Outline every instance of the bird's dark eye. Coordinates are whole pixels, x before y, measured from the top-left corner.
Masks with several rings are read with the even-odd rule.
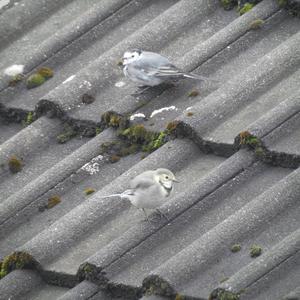
[[[132,59],[134,56],[135,55],[132,55]]]
[[[166,175],[166,179],[169,179],[168,175],[167,177]]]

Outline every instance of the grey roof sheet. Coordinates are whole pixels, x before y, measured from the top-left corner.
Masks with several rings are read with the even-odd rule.
[[[300,259],[299,208],[300,184],[300,95],[298,83],[300,79],[300,19],[291,16],[273,0],[264,0],[241,17],[235,10],[224,11],[217,0],[150,0],[85,0],[45,1],[24,0],[11,2],[0,9],[0,71],[13,64],[23,64],[26,77],[43,65],[54,69],[54,76],[39,87],[28,90],[23,81],[12,88],[6,75],[0,74],[0,258],[5,257],[15,251],[26,251],[37,261],[33,270],[15,270],[0,280],[0,299],[134,299],[159,300],[169,298],[205,299],[224,290],[241,294],[240,299],[277,300],[299,298]],[[95,136],[95,129],[101,126],[101,115],[108,111],[114,111],[123,115],[142,113],[148,118],[135,121],[153,130],[163,130],[170,121],[178,120],[178,136],[145,157],[140,153],[128,155],[112,165],[100,149],[103,143],[117,141],[116,129],[108,128]],[[212,78],[217,81],[181,81],[174,87],[164,86],[152,89],[144,95],[131,96],[137,87],[125,79],[117,64],[123,52],[132,46],[159,52],[169,57],[181,68]],[[180,180],[168,202],[161,209],[167,219],[156,214],[150,215],[151,223],[146,222],[142,213],[125,202],[99,197],[126,189],[129,179],[143,171],[163,166],[172,170]],[[241,146],[240,132],[249,132],[258,138],[261,149]],[[21,172],[12,175],[7,166],[7,161],[13,155],[21,158],[24,165]],[[56,137],[67,130],[72,125],[80,134],[61,145]],[[44,209],[50,196],[60,195],[61,203],[50,209]],[[254,259],[250,255],[250,249],[255,243],[262,248],[262,255]],[[93,96],[96,100],[89,105],[81,103],[84,93]],[[21,125],[31,111],[37,119],[28,126]],[[265,20],[258,30],[250,30],[252,22],[258,19]],[[170,106],[174,108],[151,117],[152,111]],[[233,244],[241,244],[241,250],[235,254],[230,251]],[[85,188],[94,188],[96,192],[86,197]],[[193,89],[199,92],[194,98],[188,96]]]

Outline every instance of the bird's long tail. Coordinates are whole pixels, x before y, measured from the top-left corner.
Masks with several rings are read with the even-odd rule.
[[[113,194],[104,196],[97,197],[101,199],[104,198],[108,198],[117,197],[121,197],[121,199],[123,195],[121,194]]]
[[[127,197],[134,194],[134,190],[132,189],[127,189],[129,190],[125,190],[124,192],[116,194],[112,194],[105,196],[98,197],[101,198],[99,199],[106,198],[118,197],[123,198],[129,198]]]
[[[183,73],[183,76],[187,78],[190,78],[198,80],[206,81],[210,81],[218,83],[219,81],[207,77],[192,73]]]

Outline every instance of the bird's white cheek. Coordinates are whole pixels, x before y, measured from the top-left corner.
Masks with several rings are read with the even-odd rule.
[[[164,182],[163,184],[166,188],[170,189],[172,186],[172,182],[170,181],[166,181],[168,182]]]

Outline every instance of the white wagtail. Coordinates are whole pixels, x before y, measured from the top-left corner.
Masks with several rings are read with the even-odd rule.
[[[173,182],[178,182],[174,175],[170,170],[162,168],[158,168],[160,169],[146,171],[138,175],[130,181],[130,188],[119,194],[113,194],[106,196],[100,198],[116,197],[120,197],[122,199],[128,199],[131,203],[131,204],[137,208],[142,209],[148,221],[148,217],[145,210],[146,209],[153,209],[157,210],[161,215],[162,213],[157,209],[165,203],[165,198],[169,196],[172,190]]]
[[[139,84],[139,86],[145,87],[153,87],[165,82],[172,82],[178,79],[186,78],[190,78],[200,80],[211,80],[196,74],[188,73],[181,70],[174,65],[165,57],[159,54],[152,52],[144,51],[137,49],[133,49],[133,50],[125,52],[123,56],[123,71],[126,77]]]

